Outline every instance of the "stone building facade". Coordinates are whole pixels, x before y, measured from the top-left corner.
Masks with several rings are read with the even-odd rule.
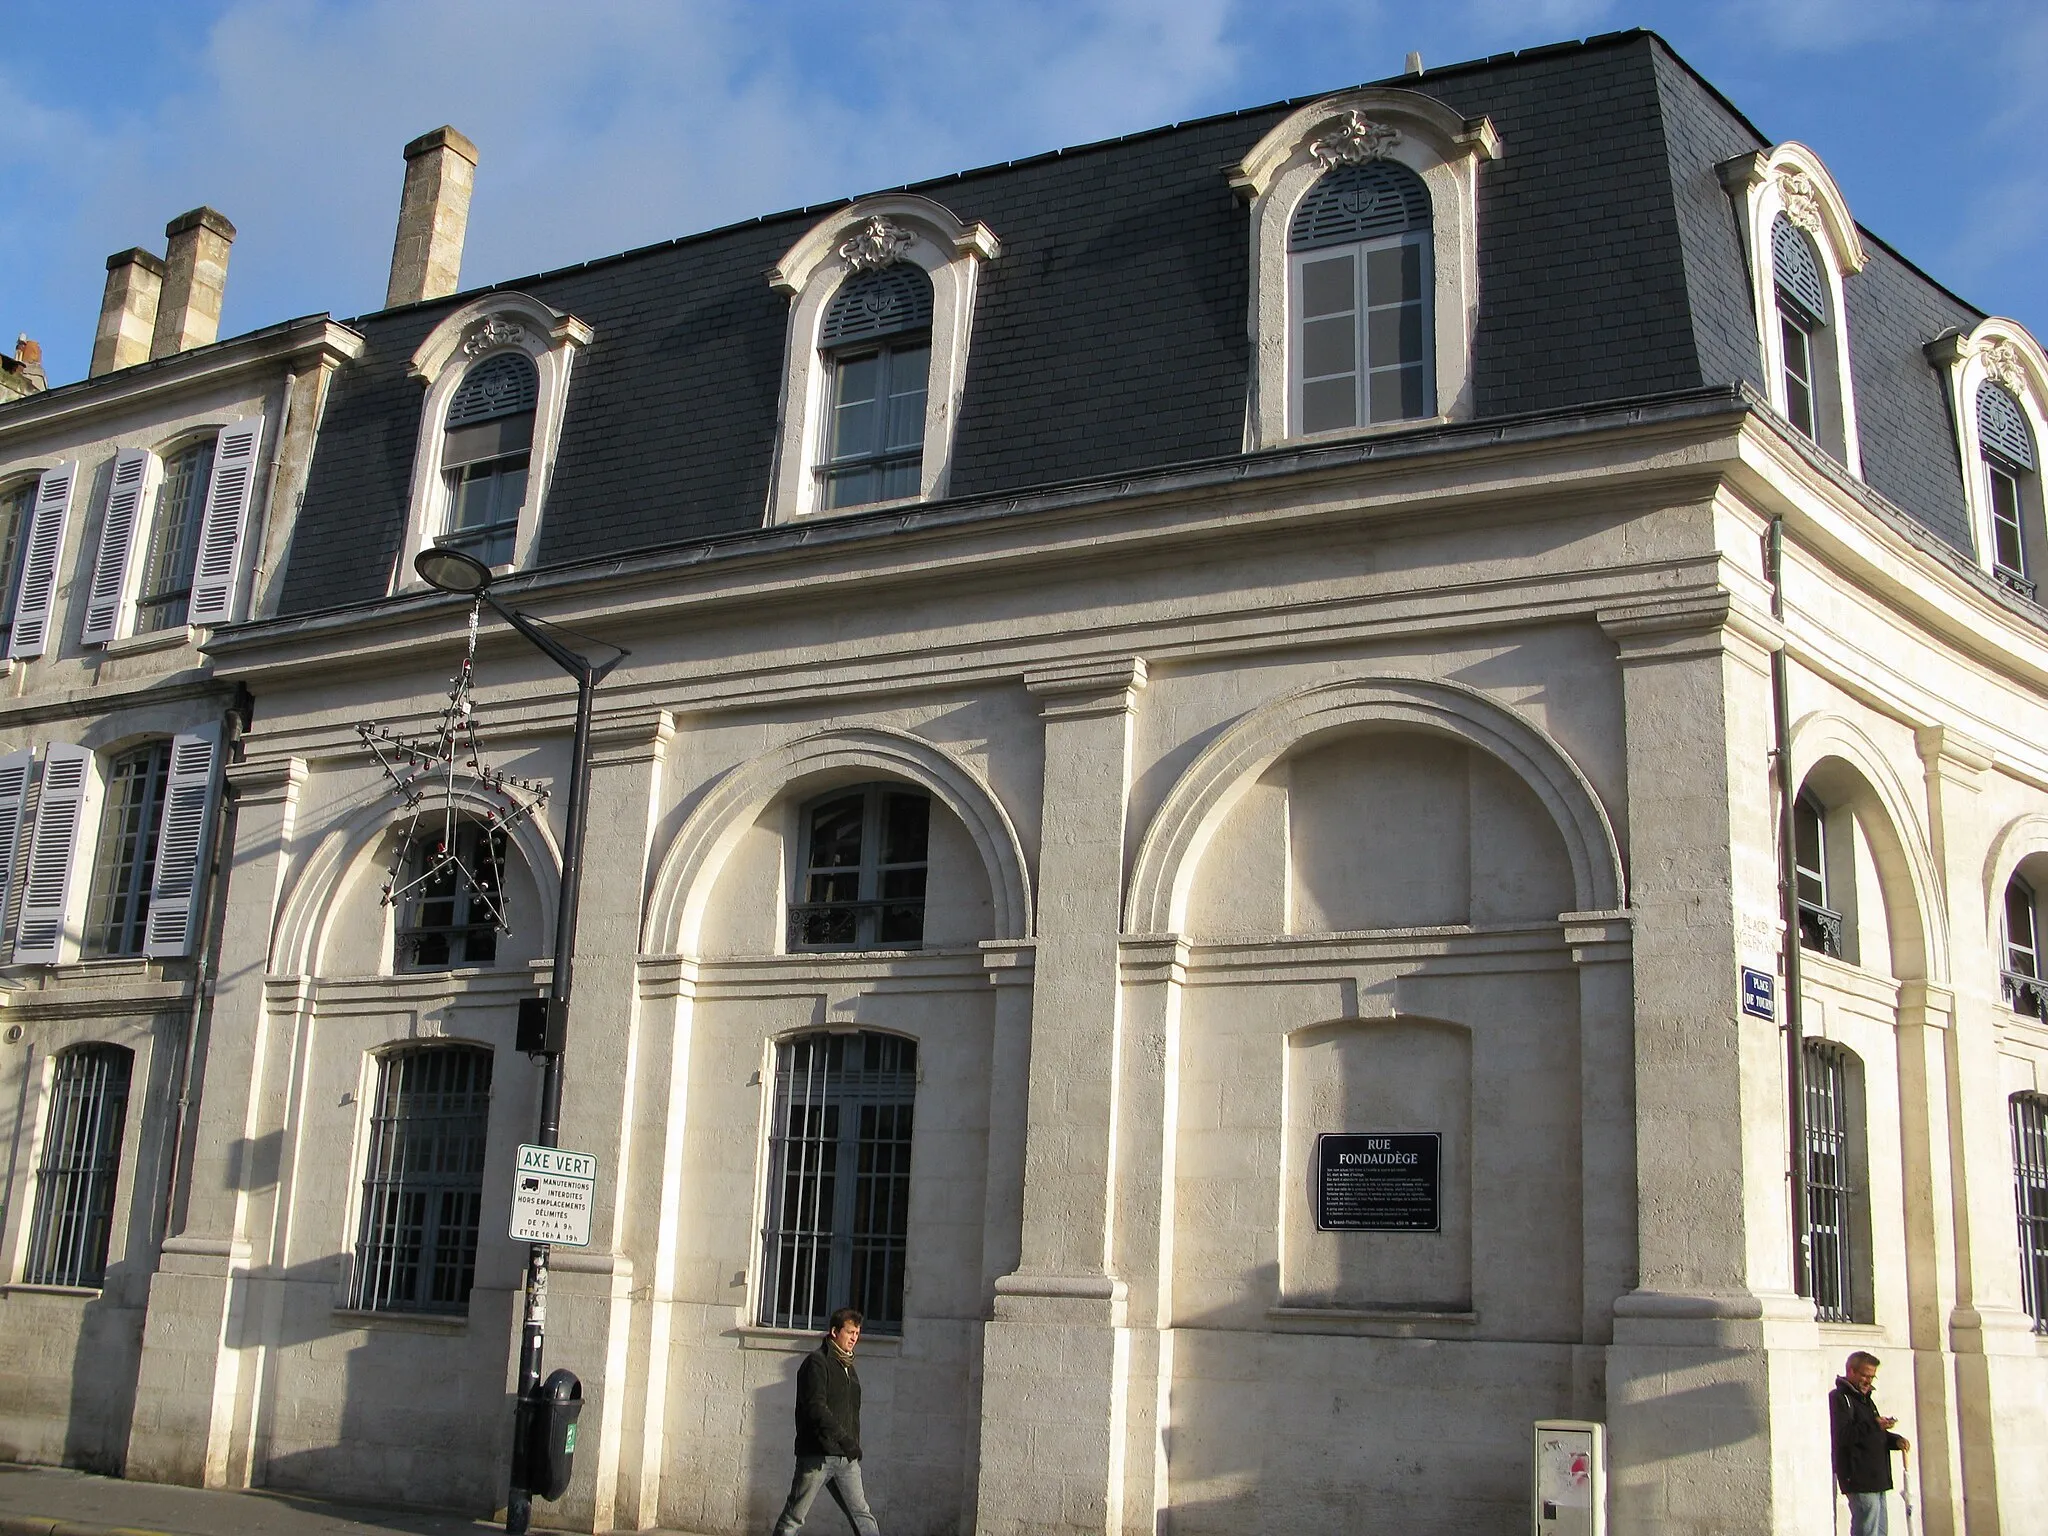
[[[2048,876],[2048,625],[2034,599],[2048,362],[2020,326],[1973,311],[1859,228],[1812,150],[1768,143],[1652,35],[1629,32],[1190,124],[367,315],[331,385],[275,598],[207,644],[212,675],[259,701],[240,761],[213,1015],[179,1225],[150,1275],[125,1458],[129,1476],[497,1507],[504,1485],[522,1253],[504,1234],[539,1075],[515,1044],[516,1003],[545,986],[561,828],[460,785],[449,825],[470,871],[433,887],[358,723],[430,733],[465,653],[469,609],[412,577],[415,552],[449,542],[496,565],[506,603],[628,653],[600,690],[562,1143],[599,1159],[592,1244],[555,1250],[547,1358],[582,1377],[587,1408],[565,1520],[592,1529],[762,1529],[786,1485],[794,1369],[831,1305],[862,1305],[868,1488],[886,1527],[906,1532],[1228,1532],[1337,1525],[1480,1533],[1527,1519],[1532,1420],[1576,1416],[1609,1426],[1614,1529],[1666,1533],[1831,1530],[1823,1396],[1848,1349],[1881,1354],[1931,1532],[2025,1532],[2048,1492],[2048,1364],[2033,1143],[2048,1076],[2033,893]],[[487,616],[475,655],[476,711],[495,768],[560,783],[573,701],[559,674]],[[1437,1138],[1432,1230],[1331,1230],[1316,1171],[1323,1136]],[[1797,1009],[1743,1010],[1743,969],[1796,982]]]

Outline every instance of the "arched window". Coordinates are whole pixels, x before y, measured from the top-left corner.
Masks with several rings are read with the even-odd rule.
[[[1309,434],[1427,416],[1434,412],[1431,377],[1431,206],[1427,186],[1412,170],[1387,160],[1339,165],[1322,176],[1299,203],[1288,228],[1293,431]]]
[[[505,831],[476,820],[458,821],[452,848],[431,834],[422,834],[413,843],[401,875],[402,885],[393,894],[400,909],[395,934],[396,968],[402,971],[434,971],[495,964],[499,934],[508,931],[503,893],[507,843]]]
[[[103,1283],[107,1263],[132,1067],[132,1052],[117,1045],[95,1044],[69,1048],[55,1057],[23,1282],[27,1284],[96,1287]]]
[[[1773,271],[1781,351],[1780,360],[1786,416],[1803,435],[1827,447],[1829,415],[1836,407],[1830,396],[1832,369],[1828,291],[1812,241],[1784,213],[1777,214],[1772,227]]]
[[[533,362],[524,352],[497,352],[472,367],[453,396],[445,418],[442,463],[448,498],[446,517],[436,543],[464,551],[493,566],[511,563],[526,495],[538,395],[538,376]]]
[[[831,409],[825,432],[825,454],[819,468],[822,505],[829,510],[917,496],[920,490],[930,367],[933,290],[929,276],[915,264],[899,261],[852,277],[836,293],[825,311],[818,345],[828,364]]]
[[[493,1058],[488,1048],[438,1043],[391,1052],[380,1059],[363,1186],[362,1216],[348,1305],[363,1310],[455,1312],[465,1309],[472,1289],[479,1232]]]
[[[841,1305],[860,1308],[871,1331],[893,1334],[902,1330],[913,1113],[918,1061],[916,1042],[890,1034],[864,1033],[811,1033],[779,1043],[777,1050],[759,1316],[763,1326],[815,1330]]]
[[[2036,586],[2031,574],[2037,563],[2029,547],[2041,537],[2036,451],[2032,433],[2020,403],[2000,384],[1986,379],[1977,390],[1976,410],[1983,464],[1988,488],[1992,532],[1993,574],[2009,586],[2031,597]]]
[[[140,955],[145,952],[149,912],[171,766],[171,742],[156,741],[117,757],[108,765],[81,944],[82,953],[89,957]]]
[[[916,948],[923,938],[928,862],[930,799],[925,793],[902,784],[884,782],[842,790],[808,804],[802,812],[802,851],[798,897],[790,907],[790,948],[795,949]]]
[[[2038,911],[2035,893],[2027,882],[2016,875],[2011,879],[2006,890],[2002,918],[2004,957],[2001,973],[2002,992],[2006,1001],[2017,1011],[2048,1019],[2048,988],[2044,988],[2038,934]]]
[[[2009,1101],[2024,1305],[2033,1318],[2037,1332],[2048,1333],[2048,1097],[2031,1091],[2014,1094]]]
[[[1861,1063],[1852,1052],[1833,1042],[1813,1038],[1804,1043],[1803,1058],[1809,1263],[1816,1309],[1822,1321],[1863,1322],[1871,1320],[1867,1271],[1868,1252]]]
[[[136,604],[134,628],[138,634],[182,627],[187,623],[200,542],[200,532],[213,472],[217,438],[210,436],[185,447],[166,460],[149,526],[148,541]]]

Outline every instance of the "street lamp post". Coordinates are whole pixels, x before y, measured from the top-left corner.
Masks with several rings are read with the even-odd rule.
[[[489,590],[494,575],[489,567],[462,551],[430,546],[414,559],[415,570],[429,586],[444,592],[470,596],[484,603],[577,682],[578,699],[564,812],[565,829],[546,1034],[537,1145],[558,1146],[562,1090],[562,1061],[573,975],[573,957],[580,892],[590,758],[590,733],[595,686],[629,653],[623,650],[599,665],[555,640],[542,623],[500,603]],[[515,1536],[528,1530],[532,1508],[526,1468],[528,1414],[540,1380],[546,1319],[550,1244],[530,1243],[523,1297],[519,1389],[505,1530]]]

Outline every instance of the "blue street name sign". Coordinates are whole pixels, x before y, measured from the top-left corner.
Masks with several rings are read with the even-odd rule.
[[[1774,974],[1744,965],[1740,970],[1742,1000],[1741,1005],[1742,1013],[1767,1020],[1776,1019]]]

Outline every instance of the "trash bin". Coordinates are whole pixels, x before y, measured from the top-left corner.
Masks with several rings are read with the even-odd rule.
[[[567,1369],[558,1369],[542,1382],[526,1405],[527,1442],[524,1471],[528,1492],[535,1497],[552,1501],[560,1498],[570,1484],[582,1399],[580,1380]]]

